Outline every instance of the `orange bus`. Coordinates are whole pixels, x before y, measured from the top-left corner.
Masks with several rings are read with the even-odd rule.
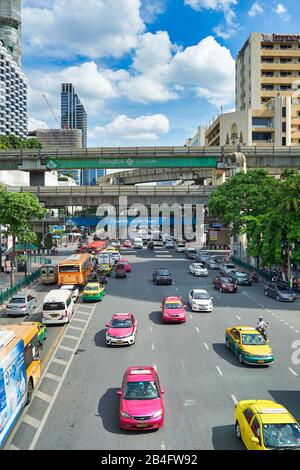
[[[87,281],[87,277],[92,274],[93,266],[89,254],[76,254],[71,256],[62,262],[58,266],[58,286],[60,287],[63,285],[71,285],[84,286]]]

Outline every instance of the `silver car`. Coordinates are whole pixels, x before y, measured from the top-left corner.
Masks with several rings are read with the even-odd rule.
[[[230,263],[225,263],[220,266],[220,274],[226,275],[225,276],[230,274],[231,272],[236,270],[237,269],[235,265]]]
[[[30,315],[36,307],[37,306],[37,302],[36,298],[29,294],[20,294],[12,297],[8,304],[7,303],[5,312],[7,316],[9,316]]]

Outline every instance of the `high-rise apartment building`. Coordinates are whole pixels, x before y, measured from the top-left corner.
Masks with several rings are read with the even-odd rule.
[[[236,58],[236,112],[223,114],[216,119],[206,132],[206,145],[228,145],[289,146],[300,144],[300,35],[294,35],[251,33]]]
[[[21,64],[21,0],[0,0],[0,38],[6,47],[8,51],[12,56],[14,61],[20,66]]]

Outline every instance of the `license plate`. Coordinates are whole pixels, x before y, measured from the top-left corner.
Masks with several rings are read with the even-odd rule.
[[[124,343],[120,340],[117,340],[116,342],[117,344],[121,344]]]
[[[259,360],[258,363],[264,363],[264,360]]]
[[[148,426],[147,423],[139,423],[138,422],[137,427],[142,428],[144,428]]]
[[[57,314],[51,314],[51,318],[56,318],[60,315]]]

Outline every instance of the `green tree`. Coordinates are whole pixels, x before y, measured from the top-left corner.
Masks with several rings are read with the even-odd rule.
[[[46,209],[41,206],[38,199],[33,195],[29,193],[9,193],[0,188],[0,224],[8,226],[8,234],[12,236],[13,240],[13,255],[12,264],[14,265],[16,252],[15,252],[16,238],[21,243],[35,243],[37,240],[36,234],[32,231],[30,223],[30,218],[35,218],[42,219],[46,213]],[[11,287],[14,283],[14,271],[12,268],[11,273]]]
[[[240,173],[229,179],[222,185],[218,187],[210,197],[209,205],[210,213],[218,218],[222,222],[227,225],[232,224],[232,232],[235,236],[240,233],[245,224],[244,216],[257,216],[264,213],[275,190],[278,185],[278,181],[274,178],[269,176],[265,170],[254,170],[246,174]]]

